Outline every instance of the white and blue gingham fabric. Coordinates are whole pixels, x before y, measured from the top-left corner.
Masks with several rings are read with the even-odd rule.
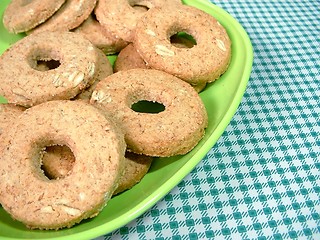
[[[320,239],[320,64],[320,0],[235,0],[223,1],[211,1],[228,12],[241,23],[251,39],[254,50],[254,60],[251,77],[241,103],[234,117],[219,140],[197,167],[176,187],[152,208],[140,217],[110,234],[102,236],[97,239],[215,239],[256,239],[260,240],[271,239]]]

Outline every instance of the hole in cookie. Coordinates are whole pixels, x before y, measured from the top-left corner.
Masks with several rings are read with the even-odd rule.
[[[133,8],[134,11],[138,13],[142,13],[146,12],[150,9],[151,5],[147,1],[135,0],[128,0],[129,5]]]
[[[60,61],[54,60],[37,60],[36,64],[35,69],[39,71],[47,71],[58,68],[60,65]]]
[[[92,20],[96,22],[98,22],[98,20],[95,13],[93,12],[92,11],[91,16]]]
[[[144,13],[142,12],[146,12],[150,9],[146,6],[136,4],[133,4],[135,5],[132,5],[132,8],[137,12]]]
[[[131,109],[136,112],[145,113],[150,113],[152,114],[159,113],[165,110],[165,106],[162,104],[157,102],[144,100],[142,100],[137,102],[133,104],[132,103]]]
[[[35,70],[40,71],[47,71],[52,70],[58,68],[62,64],[61,59],[61,55],[60,50],[48,43],[48,46],[39,46],[37,45],[33,47],[27,57],[27,60],[30,67]]]
[[[31,3],[33,0],[22,0],[21,3],[21,7],[23,7]]]
[[[198,44],[197,43],[195,39],[189,34],[185,32],[178,32],[170,37],[170,40],[171,44],[178,48],[191,48]]]
[[[64,145],[60,146],[61,145],[53,145],[51,146],[47,146],[44,150],[42,160],[41,169],[46,177],[51,180],[61,179],[65,177],[69,174],[73,167],[75,161],[75,157],[70,148]]]

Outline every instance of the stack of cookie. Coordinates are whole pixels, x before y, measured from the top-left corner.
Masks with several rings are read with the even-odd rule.
[[[27,36],[7,50],[0,58],[0,76],[4,80],[0,92],[10,103],[0,105],[0,146],[1,152],[0,185],[0,203],[14,218],[21,221],[31,228],[48,229],[55,229],[70,227],[81,220],[98,214],[112,196],[130,188],[140,181],[150,168],[153,157],[127,152],[122,126],[89,103],[91,88],[94,82],[103,79],[112,74],[112,66],[104,54],[81,35],[69,32],[42,32]],[[30,211],[36,214],[30,215]]]
[[[86,1],[74,0],[60,0],[53,3],[45,1],[32,1],[22,5],[20,0],[13,0],[8,6],[4,14],[3,22],[8,31],[15,33],[24,32],[28,34],[37,33],[45,31],[73,31],[84,36],[107,55],[116,54],[124,50],[126,53],[120,54],[115,66],[115,71],[137,67],[156,69],[167,72],[186,81],[196,88],[198,92],[204,89],[207,83],[216,80],[228,67],[231,57],[231,43],[226,31],[220,23],[210,15],[194,7],[182,5],[181,0],[159,0],[137,1],[117,0],[112,2],[105,0],[90,0]],[[127,45],[129,49],[124,49]]]
[[[131,188],[142,179],[150,167],[153,157],[166,157],[185,154],[192,150],[204,136],[208,121],[206,109],[198,93],[209,83],[217,79],[227,69],[231,56],[231,43],[225,29],[211,16],[195,8],[183,5],[180,1],[158,0],[143,1],[143,5],[135,4],[131,5],[125,0],[110,1],[100,0],[80,1],[76,0],[44,1],[31,1],[22,6],[18,0],[13,0],[6,10],[3,20],[7,30],[15,33],[26,32],[28,36],[13,45],[0,56],[0,94],[7,99],[8,104],[0,105],[0,116],[3,120],[0,126],[0,149],[3,153],[0,157],[0,202],[10,215],[30,228],[55,229],[70,227],[84,219],[97,215],[112,196]],[[161,109],[153,113],[146,109],[139,111],[133,106],[145,103],[161,105]],[[119,53],[113,68],[105,55]],[[19,11],[28,12],[28,20],[18,21]]]

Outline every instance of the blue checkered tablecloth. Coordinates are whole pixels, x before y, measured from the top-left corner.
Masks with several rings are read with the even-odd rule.
[[[228,12],[241,23],[251,39],[254,50],[254,60],[251,77],[246,91],[237,112],[219,140],[197,167],[168,194],[145,214],[110,234],[102,236],[96,239],[253,239],[320,239],[320,66],[320,0],[235,0],[223,1],[211,1]]]

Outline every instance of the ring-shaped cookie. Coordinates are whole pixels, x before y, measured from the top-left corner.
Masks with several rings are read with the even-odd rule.
[[[112,195],[123,169],[125,151],[126,147],[122,133],[115,124],[97,109],[85,102],[62,100],[60,101],[51,101],[29,108],[18,117],[10,130],[5,133],[5,138],[10,138],[10,144],[1,149],[0,182],[0,201],[4,209],[15,219],[22,222],[30,228],[47,229],[57,229],[65,227],[70,227],[84,219],[97,215]],[[62,179],[52,180],[48,179],[41,170],[41,157],[45,148],[51,145],[65,145],[73,152],[75,159],[71,172]]]
[[[163,157],[184,154],[190,151],[200,140],[204,134],[208,119],[205,107],[197,92],[186,82],[167,73],[161,71],[150,69],[132,69],[130,70],[117,72],[98,83],[95,90],[92,95],[90,103],[116,118],[124,130],[128,150],[137,153],[152,156],[159,156]],[[132,105],[141,101],[156,102],[163,105],[165,109],[157,113],[140,112],[133,110]]]
[[[217,79],[228,67],[231,56],[231,42],[227,33],[223,26],[212,16],[194,7],[182,5],[180,7],[164,9],[154,8],[149,10],[140,20],[137,24],[135,33],[134,46],[150,68],[161,70],[167,72],[184,80],[194,85],[207,82],[211,82]],[[197,44],[191,48],[179,48],[173,45],[170,41],[170,37],[180,32],[185,32],[193,37]]]
[[[27,34],[35,33],[45,31],[68,31],[77,27],[87,19],[93,10],[96,5],[97,0],[66,0],[66,1],[57,12],[56,12],[48,19],[44,22],[33,29],[29,32]]]
[[[82,36],[78,34],[70,32],[42,32],[37,34],[32,34],[22,39],[11,47],[0,56],[0,76],[1,80],[0,89],[0,95],[4,96],[9,102],[27,107],[51,100],[69,99],[75,96],[90,83],[95,76],[98,58],[96,49],[90,42]],[[55,62],[56,66],[46,71],[38,69],[38,61],[45,62]]]
[[[135,9],[134,6],[142,6],[147,9],[156,8],[154,7],[164,8],[177,5],[182,5],[181,0],[117,0],[110,1],[106,0],[99,0],[95,9],[95,13],[97,18],[101,25],[110,31],[113,35],[122,39],[128,42],[132,42],[133,38],[133,33],[137,23],[139,19],[147,12],[141,11],[141,8]]]
[[[29,30],[33,28],[41,23],[45,21],[57,11],[66,0],[54,0],[56,1],[48,0],[12,0],[9,4],[5,10],[3,17],[3,22],[5,27],[9,32],[16,33],[24,32]]]

